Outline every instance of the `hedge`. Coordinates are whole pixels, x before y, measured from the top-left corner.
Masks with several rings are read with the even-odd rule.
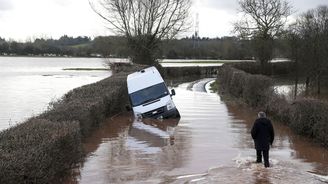
[[[250,74],[263,74],[263,73],[271,75],[286,75],[295,72],[296,66],[295,68],[295,63],[291,61],[287,62],[283,62],[267,63],[265,66],[265,71],[261,71],[263,70],[259,62],[243,62],[227,63],[223,65],[228,65],[234,68],[241,70]]]
[[[269,99],[268,97],[274,92],[271,87],[273,83],[270,78],[262,75],[252,75],[237,69],[231,67],[223,64],[219,71],[218,78],[220,91],[226,92],[237,98],[242,98],[245,102],[253,107],[265,106],[265,105]]]
[[[326,146],[328,146],[328,104],[315,99],[301,99],[303,100],[298,100],[293,103],[291,107],[291,120],[289,124],[293,130],[294,130],[299,134],[307,136],[311,138],[314,138],[318,140]]]
[[[71,168],[76,163],[80,160],[82,152],[81,149],[81,140],[78,122],[52,122],[46,119],[32,118],[26,122],[15,127],[3,131],[0,135],[0,183],[48,183],[64,172]]]
[[[217,73],[218,67],[201,67],[197,66],[195,67],[168,67],[164,68],[164,75],[169,77],[172,78],[182,77],[189,76],[207,76],[216,75]]]
[[[126,75],[117,74],[113,77],[108,78],[93,84],[88,85],[75,89],[64,95],[60,101],[53,103],[49,111],[42,114],[41,117],[53,121],[66,121],[75,120],[80,123],[81,132],[84,137],[88,135],[93,128],[99,126],[99,123],[103,121],[107,117],[111,114],[116,113],[121,111],[123,107],[122,105],[122,101],[127,101]]]
[[[291,127],[292,130],[298,134],[306,136],[315,139],[325,146],[328,146],[328,104],[318,100],[305,98],[290,102],[288,102],[285,98],[274,93],[272,79],[266,76],[250,74],[235,68],[230,64],[228,65],[224,65],[220,68],[218,76],[219,88],[219,92],[223,94],[227,93],[231,96],[239,99],[257,110],[263,110],[270,114],[277,119]],[[247,70],[251,70],[251,67],[256,65],[247,66],[246,64],[242,64],[243,68],[247,68]]]
[[[123,71],[101,81],[77,88],[64,95],[62,99],[56,102],[52,103],[48,110],[40,115],[32,118],[16,126],[0,132],[0,183],[58,183],[56,180],[68,172],[75,164],[79,162],[83,154],[81,138],[85,137],[107,117],[122,110],[128,102],[126,80],[128,74],[140,68],[139,66],[134,66],[128,68]]]

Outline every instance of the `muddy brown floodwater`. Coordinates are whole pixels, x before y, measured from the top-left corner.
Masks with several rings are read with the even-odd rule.
[[[122,114],[110,119],[85,142],[84,146],[88,154],[85,160],[67,183],[95,184],[120,183],[252,183],[256,184],[265,183],[328,183],[328,151],[316,144],[291,132],[289,128],[281,123],[273,121],[276,137],[273,147],[270,151],[270,160],[272,167],[264,168],[262,164],[255,164],[255,152],[250,133],[251,127],[257,113],[245,107],[224,104],[218,95],[204,91],[204,85],[211,79],[205,79],[194,83],[192,88],[188,82],[176,88],[177,95],[173,97],[176,104],[181,114],[181,118],[179,122],[172,120],[157,121],[153,120],[146,120],[142,123],[133,121],[131,114]]]

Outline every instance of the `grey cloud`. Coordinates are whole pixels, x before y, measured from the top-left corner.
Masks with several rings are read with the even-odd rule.
[[[236,11],[239,9],[238,0],[199,0],[200,4],[201,4],[206,7],[210,7],[210,8],[223,10],[228,11]],[[286,0],[293,6],[293,10],[297,13],[301,13],[306,11],[317,7],[320,5],[327,5],[328,7],[328,1],[326,0]]]
[[[62,6],[66,6],[72,3],[72,0],[51,0],[56,4]]]
[[[200,0],[200,1],[204,6],[209,7],[215,9],[219,9],[229,11],[236,11],[238,7],[238,1],[236,0]]]
[[[321,5],[325,5],[328,6],[328,1],[326,0],[289,0],[290,4],[293,6],[293,10],[298,14],[308,11],[308,10],[316,8]]]
[[[0,11],[9,10],[13,8],[12,2],[9,0],[0,0]]]

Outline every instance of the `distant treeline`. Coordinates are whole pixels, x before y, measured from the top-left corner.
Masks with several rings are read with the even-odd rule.
[[[88,49],[86,47],[92,40],[88,37],[80,37],[72,38],[74,37],[69,37],[65,35],[57,40],[53,39],[49,39],[39,38],[32,41],[24,42],[10,41],[0,38],[0,55],[52,55],[61,56],[65,55],[74,56],[86,56],[90,53],[86,53]]]
[[[125,37],[117,36],[100,36],[93,39],[85,36],[71,37],[65,35],[57,39],[50,39],[38,38],[33,41],[21,42],[6,40],[0,37],[0,55],[39,56],[64,56],[87,57],[111,57],[126,58],[131,54],[127,44]],[[252,59],[253,57],[250,41],[246,40],[242,40],[236,37],[208,38],[199,38],[187,37],[182,39],[164,40],[158,50],[158,55],[163,58],[172,59]],[[284,54],[277,50],[276,55],[279,57]]]
[[[249,52],[250,48],[250,41],[242,40],[236,37],[226,37],[210,39],[211,38],[192,38],[187,38],[164,41],[161,46],[160,52],[163,57],[169,59],[252,59],[253,57],[251,52]]]

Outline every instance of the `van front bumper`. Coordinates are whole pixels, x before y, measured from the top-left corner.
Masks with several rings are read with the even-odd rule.
[[[169,118],[180,118],[180,114],[178,110],[175,108],[172,109],[163,113],[163,115],[162,115],[164,119]]]
[[[147,112],[142,114],[142,117],[145,118],[152,118],[157,119],[164,118],[162,119],[173,118],[180,118],[180,114],[178,110],[176,108],[170,109],[172,110],[167,110],[167,109],[164,105],[163,107]]]

